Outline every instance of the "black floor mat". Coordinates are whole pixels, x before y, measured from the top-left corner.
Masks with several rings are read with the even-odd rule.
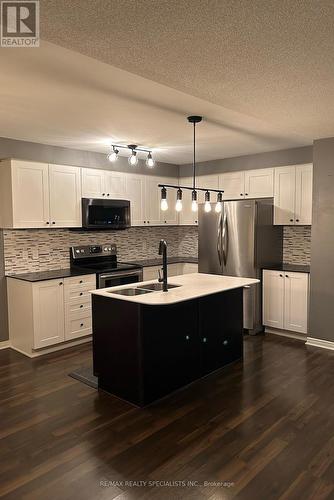
[[[98,387],[98,379],[93,374],[93,367],[91,366],[84,366],[70,373],[69,372],[69,376],[95,389],[99,388]]]

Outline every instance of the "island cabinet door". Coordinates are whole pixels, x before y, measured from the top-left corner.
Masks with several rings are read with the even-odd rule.
[[[242,358],[243,352],[243,306],[242,289],[237,289],[226,292],[205,297],[199,300],[199,329],[202,355],[201,366],[202,375],[212,372],[232,362]]]
[[[195,380],[200,377],[200,360],[198,328],[198,301],[187,301],[167,306],[157,306],[143,307],[142,316],[142,328],[144,379],[144,404],[150,403]]]

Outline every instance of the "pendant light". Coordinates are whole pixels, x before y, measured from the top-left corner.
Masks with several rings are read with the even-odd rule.
[[[176,202],[175,209],[177,212],[181,212],[182,210],[182,190],[179,188],[177,191],[177,198]]]
[[[150,152],[149,151],[146,162],[147,167],[152,168],[155,166],[155,162],[153,158],[152,157],[152,153]]]
[[[217,195],[217,202],[215,207],[215,211],[216,213],[220,213],[222,210],[222,192],[219,192]]]
[[[137,145],[128,145],[128,148],[132,151],[131,155],[128,160],[129,165],[133,167],[136,166],[137,166],[138,162],[137,151],[136,152]]]
[[[217,203],[214,210],[219,213],[222,209],[222,197],[223,189],[204,188],[196,186],[196,124],[202,122],[202,117],[197,115],[194,115],[187,117],[188,122],[193,124],[193,159],[192,166],[193,170],[192,181],[192,186],[183,186],[171,184],[157,184],[161,188],[161,210],[168,210],[167,193],[166,189],[173,189],[177,190],[177,195],[175,209],[178,212],[182,211],[182,190],[191,190],[191,208],[192,212],[198,212],[198,191],[205,192],[205,201],[204,208],[205,212],[211,212],[212,208],[210,200],[210,193],[217,193]]]
[[[167,193],[166,189],[164,186],[161,190],[161,210],[164,211],[168,210]]]
[[[205,203],[204,208],[205,212],[210,213],[208,212],[212,212],[211,211],[210,194],[209,191],[206,191],[205,196]]]

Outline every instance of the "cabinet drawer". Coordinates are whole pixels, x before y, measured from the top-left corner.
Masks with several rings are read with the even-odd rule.
[[[76,276],[69,278],[65,278],[65,288],[66,286],[70,286],[72,287],[76,285],[78,286],[93,285],[93,289],[95,287],[96,283],[96,275],[94,274],[90,274],[88,275]]]
[[[66,324],[65,336],[65,340],[69,340],[83,336],[90,335],[92,334],[92,319],[90,314],[83,317],[79,318],[71,316],[72,317],[67,317]]]
[[[90,287],[86,286],[86,288],[82,288],[66,289],[65,287],[65,304],[73,301],[77,299],[82,301],[89,300],[91,296],[90,291],[96,288],[94,287]]]
[[[88,312],[91,313],[91,301],[89,297],[83,300],[77,299],[69,301],[65,306],[66,314],[79,313],[83,313],[86,315]]]

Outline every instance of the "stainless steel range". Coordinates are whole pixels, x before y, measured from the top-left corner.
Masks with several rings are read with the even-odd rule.
[[[142,281],[143,275],[143,270],[141,266],[137,264],[118,262],[117,257],[117,249],[116,245],[107,243],[87,246],[76,246],[70,248],[70,254],[71,268],[77,271],[82,271],[96,273],[97,279],[97,288],[103,288],[127,284]]]

